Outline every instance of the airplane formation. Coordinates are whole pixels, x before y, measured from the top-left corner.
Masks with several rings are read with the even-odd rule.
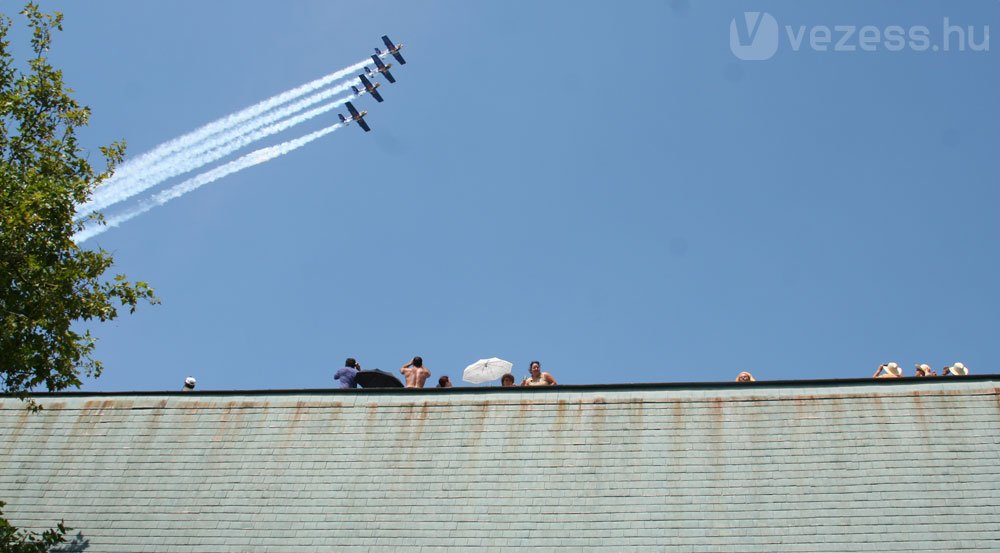
[[[387,49],[384,53],[376,46],[375,53],[371,57],[375,64],[374,68],[365,67],[365,72],[358,76],[361,82],[361,89],[356,86],[351,87],[356,97],[367,93],[380,103],[384,101],[377,89],[382,84],[374,80],[380,73],[390,83],[395,83],[395,79],[390,72],[391,64],[384,64],[381,58],[385,55],[392,55],[400,65],[407,63],[399,52],[403,44],[394,44],[387,35],[383,35],[382,39]],[[344,125],[355,121],[363,131],[367,132],[371,130],[364,118],[368,111],[360,111],[349,101],[345,103],[351,117],[346,117],[342,114],[337,114]]]

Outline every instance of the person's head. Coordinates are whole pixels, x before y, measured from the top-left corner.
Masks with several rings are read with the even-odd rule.
[[[513,387],[515,382],[515,377],[510,373],[505,373],[501,378],[501,387]]]
[[[419,368],[423,367],[423,361],[421,357],[419,356],[414,356],[412,360],[412,366]]]
[[[915,377],[925,377],[930,376],[932,370],[930,366],[926,364],[917,364],[915,367]]]
[[[968,370],[963,363],[957,362],[947,368],[947,372],[951,374],[949,375],[956,376],[965,376],[969,374]]]
[[[452,386],[452,384],[448,376],[444,375],[439,378],[438,387],[443,388],[453,387]]]
[[[903,376],[902,371],[897,362],[890,362],[883,365],[884,372],[890,375],[895,377],[899,377]]]
[[[529,369],[533,376],[536,374],[536,370],[539,374],[541,371],[541,366],[539,361],[535,360],[536,361],[531,361],[529,365]]]
[[[756,381],[750,373],[746,371],[741,371],[736,378],[736,382],[751,382]]]
[[[190,376],[185,379],[184,384],[184,388],[190,389],[194,389],[196,385],[196,379]]]
[[[357,368],[357,363],[355,359],[353,358],[347,358],[345,362],[345,367],[352,368]]]

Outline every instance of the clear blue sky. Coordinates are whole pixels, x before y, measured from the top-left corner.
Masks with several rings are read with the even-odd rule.
[[[964,26],[1000,28],[1000,2],[659,2],[152,2],[42,3],[67,15],[51,57],[94,116],[83,142],[91,148],[124,137],[132,157],[220,117],[365,58],[384,33],[403,43],[407,66],[393,68],[398,83],[382,85],[385,103],[360,98],[374,132],[347,127],[276,160],[233,174],[84,243],[114,252],[118,271],[153,284],[163,303],[95,329],[106,373],[84,390],[176,390],[188,374],[198,377],[200,390],[333,387],[332,375],[347,356],[392,372],[417,353],[435,375],[448,374],[458,383],[462,367],[484,356],[509,359],[520,379],[535,358],[563,384],[731,380],[743,369],[760,379],[868,377],[882,361],[940,366],[961,360],[975,373],[996,372],[1000,302],[998,285],[998,51],[813,51],[807,30],[822,25],[927,26],[939,42],[943,17]],[[747,10],[769,12],[781,27],[778,52],[767,61],[741,61],[730,49],[730,22]],[[332,112],[239,152],[291,139],[334,122]],[[793,52],[783,28],[806,26],[806,45]]]

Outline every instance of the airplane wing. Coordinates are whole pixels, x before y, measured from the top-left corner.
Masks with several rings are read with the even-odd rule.
[[[356,108],[355,108],[351,102],[346,102],[346,106],[354,119],[355,118],[356,121],[357,119],[360,115],[360,114]]]
[[[359,77],[365,89],[370,89],[372,88],[372,84],[363,73]]]
[[[365,119],[359,119],[358,118],[357,123],[365,132],[369,132],[371,130],[369,126],[364,120]]]
[[[371,56],[378,69],[382,69],[385,67],[379,56],[375,55]]]
[[[394,83],[396,82],[394,78],[388,70],[381,72],[390,83]]]
[[[383,102],[383,99],[380,94],[375,88],[371,89],[370,94],[377,102]]]
[[[387,35],[383,35],[382,39],[389,51],[394,57],[401,65],[406,63],[402,56],[398,53],[398,49],[389,38]]]

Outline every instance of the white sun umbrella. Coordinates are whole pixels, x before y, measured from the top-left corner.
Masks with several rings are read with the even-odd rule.
[[[489,359],[481,359],[465,368],[463,372],[463,380],[470,383],[477,384],[498,379],[505,374],[511,371],[513,363],[494,357]]]

